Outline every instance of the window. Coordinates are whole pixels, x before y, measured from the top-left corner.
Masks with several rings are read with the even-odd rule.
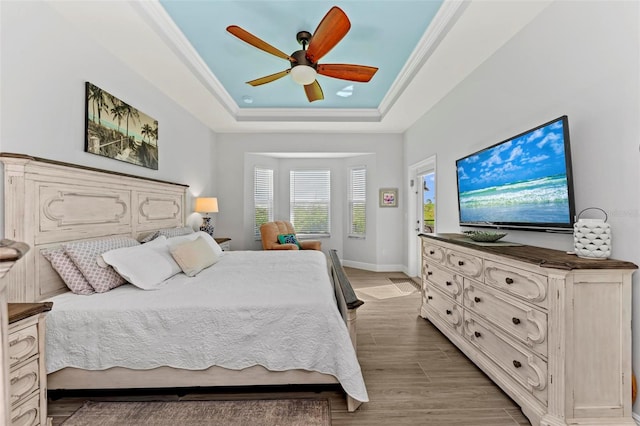
[[[290,220],[298,234],[330,235],[330,170],[292,170],[290,173]]]
[[[273,221],[274,201],[273,190],[274,186],[273,181],[273,170],[255,167],[254,172],[254,233],[256,238],[260,238],[260,226],[264,223]]]
[[[355,167],[350,169],[348,198],[349,210],[349,222],[348,235],[355,237],[365,237],[366,233],[366,167]]]

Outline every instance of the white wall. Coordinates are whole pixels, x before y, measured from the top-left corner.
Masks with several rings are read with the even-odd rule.
[[[280,184],[276,190],[280,200],[276,219],[288,218],[288,188],[281,187],[288,184],[288,171],[299,164],[309,167],[316,165],[329,165],[339,174],[332,171],[336,195],[332,202],[333,228],[334,238],[323,244],[323,249],[336,248],[347,265],[351,261],[363,267],[375,270],[402,270],[404,263],[404,248],[401,235],[404,208],[377,208],[377,192],[379,187],[401,187],[402,177],[402,136],[385,134],[295,134],[291,133],[275,134],[233,134],[217,134],[218,150],[218,160],[216,164],[216,177],[219,182],[218,195],[221,205],[216,220],[216,236],[231,236],[233,249],[251,249],[259,247],[253,237],[252,189],[253,169],[255,164],[264,165],[269,161],[280,169],[275,179]],[[368,165],[368,189],[369,201],[367,215],[367,239],[345,241],[343,232],[346,227],[346,170],[353,161]],[[258,153],[348,153],[356,156],[349,159],[313,160],[268,160],[263,156],[252,155]]]
[[[594,205],[607,211],[612,229],[612,257],[640,264],[640,208],[639,152],[640,131],[639,2],[603,1],[579,2],[559,1],[554,3],[449,94],[433,109],[416,123],[405,135],[405,166],[437,153],[437,219],[439,232],[455,232],[459,230],[456,197],[455,160],[566,113],[569,119],[577,211]],[[553,235],[537,232],[509,231],[509,240],[565,250],[572,248],[572,237],[568,235]],[[640,374],[640,293],[637,289],[640,273],[634,275],[633,305],[634,367],[636,374]]]
[[[215,155],[215,134],[100,46],[88,40],[87,36],[77,30],[46,3],[38,2],[1,2],[0,85],[0,151],[24,154],[146,177],[188,184],[192,195],[215,193],[216,187],[211,166]],[[159,170],[154,170],[84,152],[85,112],[85,81],[91,82],[157,120],[159,124]]]

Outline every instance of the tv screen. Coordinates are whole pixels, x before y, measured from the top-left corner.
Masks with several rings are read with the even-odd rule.
[[[575,212],[573,194],[568,125],[567,116],[563,116],[456,161],[460,226],[469,226],[539,230],[564,230],[573,226]]]

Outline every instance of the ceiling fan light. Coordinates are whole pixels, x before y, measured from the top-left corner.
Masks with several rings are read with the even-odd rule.
[[[305,65],[297,65],[292,68],[290,73],[292,78],[295,83],[302,85],[307,85],[312,83],[316,80],[317,72],[313,67]]]

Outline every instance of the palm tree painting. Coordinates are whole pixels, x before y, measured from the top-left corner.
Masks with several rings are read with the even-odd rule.
[[[85,151],[91,153],[158,170],[158,121],[147,115],[113,95],[86,81],[86,118]]]

